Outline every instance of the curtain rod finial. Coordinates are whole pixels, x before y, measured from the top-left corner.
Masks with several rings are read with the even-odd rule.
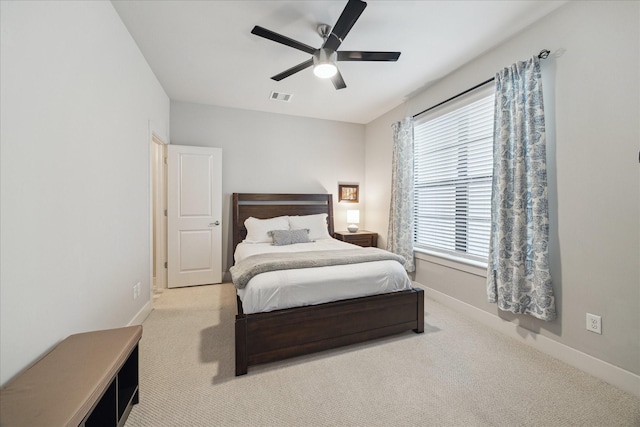
[[[543,59],[547,59],[550,53],[550,51],[546,49],[542,49],[544,50],[541,50],[538,56],[538,58]]]

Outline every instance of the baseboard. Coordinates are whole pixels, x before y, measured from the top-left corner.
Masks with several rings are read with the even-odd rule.
[[[149,315],[152,311],[153,310],[153,306],[152,301],[147,301],[147,302],[139,311],[129,323],[128,326],[137,325],[141,325],[143,322]]]
[[[640,376],[551,339],[542,335],[534,333],[510,322],[503,320],[492,314],[440,292],[420,284],[416,284],[425,290],[426,296],[487,326],[528,345],[542,352],[636,396],[640,398]]]

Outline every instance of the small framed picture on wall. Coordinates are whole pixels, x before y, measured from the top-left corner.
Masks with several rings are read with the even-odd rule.
[[[359,185],[343,184],[339,184],[339,202],[359,203]]]

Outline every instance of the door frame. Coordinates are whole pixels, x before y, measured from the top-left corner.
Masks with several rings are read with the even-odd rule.
[[[150,121],[149,126],[150,151],[149,166],[149,179],[150,239],[150,300],[153,300],[153,289],[161,291],[167,288],[167,270],[164,265],[167,260],[167,223],[165,214],[166,208],[166,148],[168,141],[164,134],[156,124]],[[154,217],[160,220],[154,222]]]

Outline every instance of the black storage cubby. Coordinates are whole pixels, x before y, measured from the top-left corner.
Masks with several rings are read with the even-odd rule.
[[[138,350],[138,346],[136,345],[105,392],[96,405],[81,425],[83,427],[116,427],[123,426],[133,405],[138,403],[139,399],[138,389],[139,385]]]

